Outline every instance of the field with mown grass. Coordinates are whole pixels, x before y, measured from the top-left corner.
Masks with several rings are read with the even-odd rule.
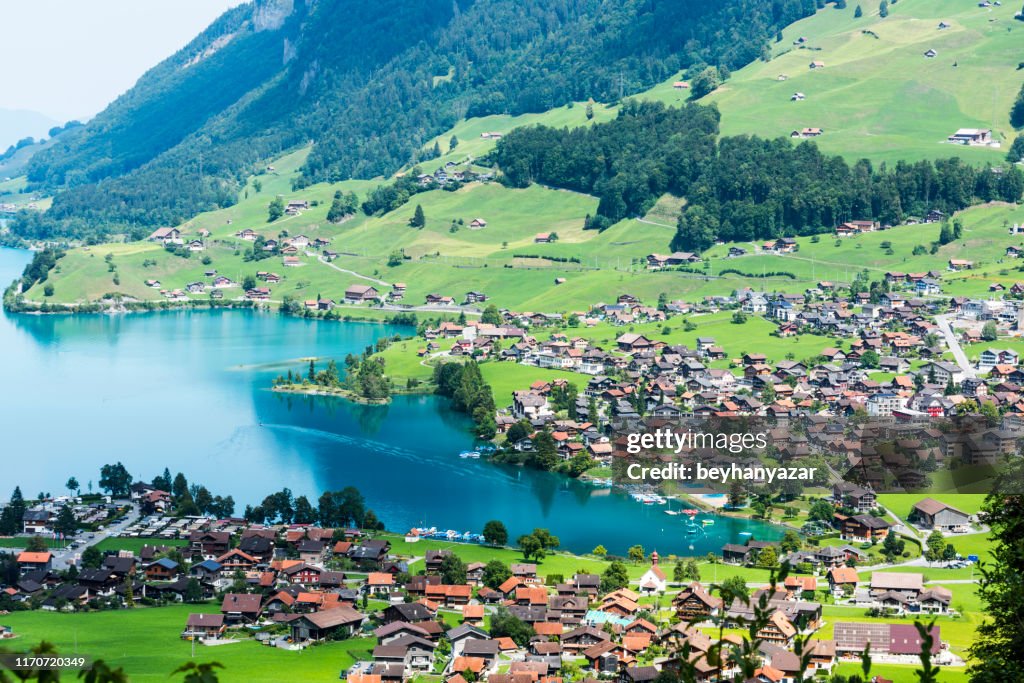
[[[984,494],[972,494],[941,493],[942,494],[879,494],[877,498],[879,503],[895,513],[901,520],[906,521],[914,504],[925,498],[932,498],[955,508],[969,515],[977,514],[981,509],[985,498]]]
[[[930,253],[931,243],[938,240],[941,224],[900,225],[888,230],[839,239],[827,234],[796,238],[800,249],[792,254],[772,255],[756,252],[754,243],[731,243],[712,247],[705,255],[712,259],[710,272],[715,273],[729,267],[748,273],[783,271],[790,272],[802,280],[849,282],[860,272],[866,270],[871,279],[880,279],[886,271],[915,272],[940,271],[944,294],[979,295],[986,293],[990,282],[1002,282],[1008,287],[1015,281],[1024,279],[1019,260],[1004,257],[1006,248],[1011,245],[1022,245],[1021,237],[1008,235],[1007,225],[1024,222],[1024,208],[998,202],[969,208],[955,215],[963,224],[963,238],[940,247],[935,255]],[[974,261],[974,270],[957,273],[948,270],[949,259],[963,259]],[[740,246],[748,251],[748,255],[734,258],[725,258],[731,246]],[[913,254],[916,247],[923,248],[923,253]]]
[[[740,358],[746,353],[764,353],[771,364],[791,357],[799,360],[812,359],[828,347],[841,347],[850,341],[825,336],[811,335],[784,338],[773,335],[777,325],[760,317],[748,315],[745,323],[739,324],[733,322],[732,311],[711,314],[687,316],[686,320],[696,327],[688,331],[682,319],[677,317],[661,323],[645,323],[621,326],[603,323],[588,327],[571,328],[559,331],[570,337],[582,337],[607,350],[615,350],[615,340],[624,333],[631,332],[644,335],[651,339],[672,344],[683,344],[695,349],[697,337],[713,337],[726,353],[727,360],[710,362],[711,367],[727,367],[731,360]]]
[[[442,152],[441,157],[418,164],[424,172],[430,172],[449,162],[462,163],[468,158],[478,159],[494,149],[497,141],[493,138],[482,138],[481,134],[497,132],[505,134],[517,127],[533,125],[545,125],[557,128],[567,127],[572,128],[610,120],[617,114],[617,107],[601,104],[593,104],[593,119],[587,120],[586,115],[586,103],[575,103],[571,106],[564,106],[539,113],[529,113],[516,116],[504,115],[493,115],[462,120],[448,131],[428,141],[424,146],[423,150],[432,150],[436,142]],[[458,144],[453,151],[449,147],[452,136],[457,138]]]
[[[717,104],[722,113],[721,130],[724,135],[750,134],[765,137],[789,136],[793,130],[811,126],[825,129],[815,141],[825,152],[843,155],[850,163],[865,157],[876,163],[958,156],[971,163],[1000,162],[1015,134],[1008,120],[1010,107],[1021,85],[1018,49],[1024,26],[1012,18],[1019,7],[1012,2],[986,8],[958,0],[905,0],[889,4],[889,16],[880,19],[877,3],[861,3],[865,16],[854,18],[856,1],[839,10],[832,5],[784,29],[781,42],[772,43],[770,61],[756,61],[734,73],[724,85],[700,102]],[[944,140],[959,128],[990,128],[1003,145],[1002,150],[949,145]],[[672,78],[641,96],[675,104],[684,102],[689,91],[672,89]],[[824,61],[824,68],[809,69],[811,61]],[[806,95],[804,101],[790,101],[797,91]],[[932,59],[923,54],[932,48],[938,55]],[[939,21],[949,22],[950,28],[939,30]],[[793,43],[802,36],[807,40],[800,46]]]
[[[4,641],[4,647],[15,649],[28,648],[44,640],[52,642],[61,655],[79,654],[103,660],[114,667],[123,667],[133,683],[168,680],[172,671],[191,659],[191,644],[179,638],[190,612],[217,613],[219,605],[205,604],[86,613],[17,612],[3,616],[3,624],[12,627],[18,637],[12,641]],[[336,681],[341,671],[360,659],[369,659],[375,642],[371,637],[319,645],[296,653],[260,645],[253,641],[215,647],[196,646],[196,663],[215,661],[225,665],[219,676],[222,683],[279,683],[283,680]]]
[[[318,185],[292,192],[289,181],[306,152],[296,152],[276,161],[273,172],[254,179],[264,184],[257,195],[251,182],[237,206],[201,215],[181,226],[186,239],[197,237],[200,229],[210,230],[206,251],[182,258],[153,243],[108,244],[72,249],[49,276],[54,295],[48,298],[39,283],[26,293],[29,300],[62,303],[93,301],[115,292],[140,300],[162,301],[158,289],[145,286],[147,280],[159,280],[163,289],[183,289],[189,282],[210,280],[204,273],[212,269],[238,282],[262,269],[280,274],[282,282],[270,286],[273,300],[325,297],[340,300],[348,285],[367,282],[346,270],[388,283],[403,282],[407,285],[406,304],[421,305],[429,292],[452,296],[460,303],[468,290],[484,291],[499,306],[532,311],[569,312],[630,292],[651,304],[663,293],[671,299],[696,300],[709,295],[725,295],[747,286],[762,291],[802,292],[820,281],[848,282],[863,269],[876,279],[887,270],[942,271],[944,290],[956,294],[983,294],[994,281],[1008,286],[1024,276],[1015,260],[1004,258],[1006,246],[1023,242],[1009,237],[1005,224],[1024,221],[1024,209],[1001,204],[974,207],[958,214],[964,225],[964,238],[928,254],[930,243],[938,238],[939,225],[906,226],[837,241],[828,235],[799,238],[800,251],[786,256],[755,254],[756,244],[742,244],[749,256],[724,259],[730,245],[720,245],[708,250],[709,265],[702,273],[648,271],[643,262],[648,253],[668,253],[674,227],[627,219],[602,232],[582,230],[585,215],[597,210],[595,197],[537,186],[514,190],[495,183],[469,185],[456,192],[436,190],[416,195],[409,203],[383,216],[357,215],[337,225],[326,222],[326,214],[335,189],[355,191],[362,198],[375,182],[349,181],[336,185]],[[251,262],[243,259],[252,244],[234,237],[235,231],[251,227],[267,237],[301,234],[331,238],[331,249],[341,255],[332,265],[300,253],[300,267],[284,267],[280,256]],[[304,199],[320,203],[302,214],[266,223],[266,204],[279,193],[287,200]],[[956,275],[945,270],[950,257],[975,260],[976,270]],[[428,224],[421,231],[407,226],[417,203],[423,207]],[[537,232],[557,232],[560,240],[552,244],[533,244]],[[487,220],[487,227],[473,231],[468,224],[477,217]],[[409,258],[388,266],[389,256],[401,250]],[[240,287],[224,290],[228,300],[243,296]],[[679,201],[663,197],[662,210],[671,211]],[[205,302],[209,295],[205,292],[191,297]],[[781,270],[795,277],[771,276]],[[668,219],[654,213],[655,223]],[[463,224],[452,232],[452,220]]]
[[[879,676],[897,683],[916,683],[919,679],[915,671],[920,667],[912,665],[885,664],[873,663],[870,672],[872,676]],[[942,669],[938,679],[939,683],[967,683],[969,678],[964,667],[947,667]],[[863,675],[860,662],[843,662],[833,669],[834,673],[849,676],[854,674]]]

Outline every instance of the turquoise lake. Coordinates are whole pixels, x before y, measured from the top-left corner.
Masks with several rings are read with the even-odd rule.
[[[502,519],[513,538],[536,527],[549,527],[569,550],[586,553],[599,544],[618,554],[634,543],[664,553],[705,554],[728,542],[742,542],[746,531],[763,540],[781,537],[779,528],[756,522],[719,518],[706,534],[686,535],[681,519],[664,514],[665,506],[645,506],[617,491],[597,488],[552,474],[458,458],[458,453],[472,445],[468,420],[434,396],[398,396],[389,406],[364,406],[333,398],[278,395],[268,390],[272,378],[288,369],[302,370],[301,357],[343,358],[349,352],[357,353],[383,335],[411,330],[378,324],[321,322],[287,318],[271,313],[199,311],[124,315],[0,315],[0,347],[4,389],[0,396],[3,466],[0,476],[0,498],[6,499],[16,483],[31,497],[40,492],[62,493],[68,476],[96,483],[101,464],[122,461],[136,477],[148,480],[167,467],[236,500],[236,512],[285,486],[314,500],[323,490],[357,486],[389,529],[401,532],[420,525],[479,532],[488,519]],[[0,249],[0,285],[4,286],[20,275],[31,254],[22,250]]]

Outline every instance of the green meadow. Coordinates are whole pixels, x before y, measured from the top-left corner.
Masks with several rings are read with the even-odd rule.
[[[972,163],[1000,162],[1014,134],[1008,119],[1010,107],[1023,79],[1017,68],[1023,26],[1012,17],[1019,8],[1014,2],[985,8],[958,0],[903,0],[889,5],[889,17],[879,18],[877,4],[863,3],[864,17],[854,18],[855,1],[840,10],[831,5],[782,31],[782,40],[773,45],[771,61],[757,61],[733,73],[729,81],[701,102],[715,103],[722,112],[721,132],[726,135],[750,134],[765,137],[789,136],[793,130],[814,126],[825,130],[815,141],[825,151],[851,159],[868,158],[877,163],[959,156]],[[944,141],[959,128],[990,128],[1003,149],[955,147]],[[682,102],[688,92],[673,89],[670,80],[643,95],[671,103]],[[809,69],[811,61],[825,62],[823,68]],[[791,101],[793,93],[804,93],[804,101]],[[930,49],[937,53],[932,59],[924,56]],[[939,22],[949,23],[949,28],[939,30]],[[802,36],[806,42],[794,44]]]
[[[427,142],[424,146],[425,151],[432,149],[436,143],[442,151],[441,157],[419,163],[424,172],[430,172],[447,162],[462,163],[468,159],[479,159],[494,149],[497,139],[481,137],[485,133],[498,133],[505,134],[517,127],[533,125],[545,125],[558,128],[567,127],[572,128],[610,120],[616,115],[615,105],[593,104],[593,119],[588,120],[586,116],[586,103],[575,103],[571,106],[565,106],[538,113],[529,113],[516,116],[506,115],[493,115],[462,120],[448,131]],[[452,151],[449,146],[453,135],[459,140],[456,148]]]
[[[924,498],[929,497],[951,506],[969,515],[977,514],[981,509],[984,502],[985,496],[981,494],[972,494],[943,493],[939,494],[878,494],[878,502],[896,514],[902,520],[907,520],[913,505]]]
[[[192,644],[179,638],[190,612],[218,612],[218,605],[202,604],[87,613],[17,612],[3,616],[4,624],[12,627],[19,638],[4,642],[7,648],[27,648],[44,640],[53,643],[61,655],[84,655],[96,660],[101,659],[114,667],[122,667],[133,682],[167,681],[172,671],[191,659]],[[285,670],[289,680],[318,681],[337,680],[340,672],[358,660],[369,658],[375,643],[373,638],[359,638],[320,645],[298,652],[285,651],[248,641],[214,647],[196,645],[195,662],[218,662],[225,666],[219,675],[223,683],[279,683]]]

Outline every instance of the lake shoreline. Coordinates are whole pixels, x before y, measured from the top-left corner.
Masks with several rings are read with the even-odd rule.
[[[392,401],[391,397],[380,399],[373,399],[360,396],[348,389],[340,387],[327,387],[319,385],[303,384],[285,384],[271,387],[271,391],[281,393],[314,396],[321,396],[341,398],[354,403],[365,405],[374,405],[378,406],[389,405]]]

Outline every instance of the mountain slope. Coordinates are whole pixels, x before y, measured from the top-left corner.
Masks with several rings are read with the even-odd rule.
[[[4,109],[0,107],[0,151],[26,137],[40,138],[45,136],[50,128],[58,124],[58,122],[38,112],[25,110]]]
[[[711,63],[737,68],[757,57],[778,28],[815,11],[814,0],[727,0],[713,5],[699,0],[463,0],[414,3],[402,0],[363,3],[352,0],[258,0],[228,12],[193,42],[153,70],[79,134],[34,159],[28,172],[32,186],[59,191],[49,215],[20,223],[15,229],[29,237],[120,231],[128,227],[178,223],[193,214],[233,203],[241,180],[267,158],[311,140],[315,143],[298,184],[387,174],[420,155],[421,145],[467,115],[516,114],[543,111],[577,99],[611,100],[655,84],[683,68]]]
[[[774,58],[769,62],[755,62],[734,73],[724,86],[700,102],[716,104],[722,113],[723,135],[756,134],[769,137],[788,135],[795,129],[818,126],[826,132],[814,140],[826,153],[841,154],[851,162],[862,157],[892,163],[898,160],[936,159],[956,154],[971,163],[1000,162],[1015,134],[1009,122],[1009,109],[1024,79],[1019,44],[1024,34],[1024,23],[1013,20],[1019,4],[985,7],[959,0],[904,0],[890,4],[887,18],[879,18],[876,5],[863,2],[864,17],[854,17],[856,2],[849,2],[845,9],[828,8],[783,30],[783,41],[773,44]],[[945,139],[959,128],[991,128],[1001,148],[950,146]],[[652,97],[671,103],[679,97],[667,82],[651,92]],[[824,69],[809,69],[812,60],[824,62]],[[807,98],[801,101],[790,100],[798,91]]]

